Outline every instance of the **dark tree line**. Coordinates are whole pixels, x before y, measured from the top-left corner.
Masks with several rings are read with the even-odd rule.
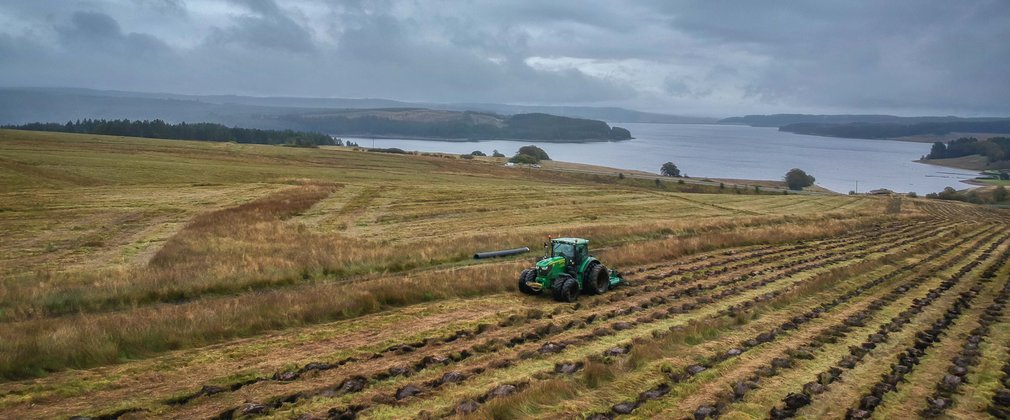
[[[986,157],[989,162],[996,162],[1010,159],[1010,138],[1004,137],[994,137],[981,141],[973,137],[963,137],[946,143],[936,142],[932,145],[931,152],[927,155],[927,159],[934,159],[953,158],[972,155],[981,155]]]
[[[941,135],[957,132],[993,133],[998,134],[1010,133],[1010,119],[995,119],[982,121],[969,120],[941,122],[926,122],[910,124],[894,123],[870,123],[862,122],[843,124],[803,123],[788,124],[780,127],[780,131],[815,135],[850,138],[882,139],[918,135]]]
[[[398,119],[377,115],[352,116],[303,114],[287,116],[283,119],[306,129],[339,135],[382,136],[406,136],[470,140],[504,139],[567,141],[606,140],[614,141],[632,139],[630,131],[620,127],[611,127],[603,121],[565,117],[539,113],[519,114],[503,118],[500,125],[488,123],[476,117],[492,115],[473,112],[462,112],[454,119],[429,121]]]
[[[26,130],[108,135],[166,139],[246,143],[255,144],[275,144],[308,147],[323,145],[342,145],[342,141],[320,133],[288,130],[268,130],[228,127],[220,124],[208,123],[186,123],[172,124],[159,120],[125,120],[84,119],[65,123],[31,123],[19,125],[5,125],[0,128]]]

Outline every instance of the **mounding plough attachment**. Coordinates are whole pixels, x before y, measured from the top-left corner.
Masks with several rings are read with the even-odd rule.
[[[589,255],[588,240],[580,238],[552,238],[549,243],[545,243],[546,253],[545,257],[536,263],[535,267],[523,270],[519,275],[518,286],[523,293],[534,295],[546,291],[559,301],[574,302],[580,294],[600,294],[620,284],[624,281],[619,272],[608,268],[596,258]]]

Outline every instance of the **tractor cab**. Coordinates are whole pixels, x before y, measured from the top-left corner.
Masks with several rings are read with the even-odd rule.
[[[588,256],[588,241],[584,239],[570,238],[557,238],[551,240],[549,257],[563,257],[565,262],[565,270],[574,276],[584,261]]]

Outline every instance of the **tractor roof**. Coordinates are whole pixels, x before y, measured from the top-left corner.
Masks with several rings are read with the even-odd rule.
[[[552,241],[557,242],[568,243],[577,245],[582,244],[587,244],[589,240],[581,238],[576,238],[566,237],[564,238],[553,238]]]

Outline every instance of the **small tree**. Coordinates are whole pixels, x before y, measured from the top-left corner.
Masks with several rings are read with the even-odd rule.
[[[520,148],[517,153],[519,155],[527,155],[535,157],[538,161],[541,160],[551,160],[547,153],[542,149],[534,145],[528,145]]]
[[[664,176],[671,177],[680,177],[681,173],[679,169],[676,165],[671,162],[665,162],[661,167],[660,173]]]
[[[521,164],[535,164],[539,163],[539,159],[534,156],[529,155],[525,154],[518,154],[509,159],[509,162]]]
[[[501,153],[496,149],[494,150],[493,151],[492,156],[497,158],[501,157],[505,157],[505,155]]]
[[[786,173],[784,179],[789,189],[794,190],[801,190],[805,187],[810,186],[814,184],[815,178],[807,174],[802,170],[798,168],[794,168]]]
[[[622,180],[625,179],[625,175],[623,173],[619,173],[618,176],[618,178]]]
[[[486,154],[478,150],[476,150],[472,152],[471,151],[470,155],[475,156],[479,156],[483,157],[487,155]]]
[[[996,187],[992,194],[992,198],[993,202],[1002,202],[1007,200],[1008,196],[1008,191],[1004,186],[1000,185],[1001,186]]]

